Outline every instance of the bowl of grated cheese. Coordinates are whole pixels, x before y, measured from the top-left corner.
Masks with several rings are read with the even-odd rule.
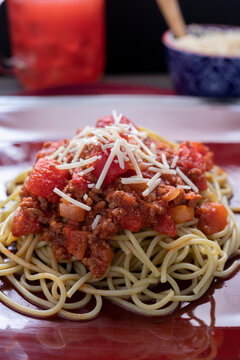
[[[240,28],[221,25],[189,25],[187,28],[187,34],[180,38],[176,39],[170,30],[166,31],[163,35],[162,40],[166,50],[167,63],[169,67],[172,80],[177,93],[184,95],[211,97],[236,97],[240,96]]]

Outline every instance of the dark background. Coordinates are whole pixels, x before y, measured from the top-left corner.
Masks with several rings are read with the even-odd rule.
[[[110,73],[156,73],[166,70],[164,58],[164,50],[161,41],[161,36],[167,27],[158,8],[155,0],[107,0],[107,71]],[[240,0],[179,0],[186,23],[210,23],[219,24],[240,25]]]
[[[164,50],[161,41],[161,36],[167,27],[158,8],[155,0],[106,0],[107,38],[107,65],[106,72],[114,74],[143,73],[157,73],[166,71],[166,66],[164,58]],[[240,0],[179,0],[185,19],[187,23],[210,23],[219,24],[240,25]],[[4,11],[4,5],[0,14],[0,40],[5,53],[10,53],[8,43]]]

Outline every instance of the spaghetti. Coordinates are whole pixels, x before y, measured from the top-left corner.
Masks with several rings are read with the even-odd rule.
[[[53,241],[46,238],[44,231],[49,235],[49,224],[40,219],[42,223],[32,232],[20,234],[21,223],[24,197],[34,188],[32,179],[37,170],[37,162],[30,175],[28,171],[20,175],[7,185],[8,198],[1,203],[0,248],[0,277],[6,277],[22,296],[40,308],[34,308],[18,304],[0,290],[0,300],[15,309],[30,316],[48,317],[56,314],[72,320],[84,320],[93,318],[101,311],[103,297],[109,299],[113,302],[142,315],[161,316],[173,312],[181,302],[189,302],[200,298],[208,289],[214,278],[225,277],[232,273],[239,265],[236,260],[227,268],[226,263],[231,255],[239,254],[240,238],[240,228],[228,203],[232,192],[227,180],[227,174],[217,166],[209,166],[202,171],[188,172],[199,176],[188,177],[183,164],[188,147],[198,146],[198,160],[209,155],[200,145],[179,145],[168,141],[149,131],[137,128],[125,118],[115,113],[111,117],[103,118],[96,128],[86,128],[80,132],[69,142],[62,142],[55,147],[49,146],[39,155],[40,161],[54,161],[54,174],[71,174],[72,180],[78,171],[78,179],[89,179],[85,182],[86,187],[76,199],[69,189],[69,178],[65,178],[65,188],[58,177],[54,178],[54,190],[48,191],[47,200],[38,194],[38,201],[46,207],[46,201],[51,204],[55,212],[60,210],[61,224],[67,244],[55,246]],[[160,189],[169,191],[161,196],[162,205],[167,204],[160,217],[155,214],[136,228],[136,222],[131,223],[131,211],[127,214],[128,220],[125,227],[115,208],[101,209],[97,215],[93,210],[93,202],[90,198],[93,190],[96,197],[96,205],[100,203],[99,196],[101,188],[107,189],[109,205],[113,203],[111,186],[117,183],[117,193],[121,187],[124,194],[131,188],[141,197],[141,210],[144,203],[149,209],[151,197]],[[96,245],[93,238],[86,244],[81,258],[75,248],[83,241],[81,236],[72,246],[72,242],[79,233],[79,224],[86,224],[82,233],[94,233],[100,239],[103,230],[106,213],[111,214],[116,226],[111,225],[112,233]],[[219,211],[216,204],[225,209],[227,220],[213,225],[212,232],[205,216],[209,203],[213,204],[214,214]],[[98,251],[103,252],[106,262],[96,269],[97,257],[91,259],[94,244],[99,247]],[[33,207],[33,213],[23,225],[29,229],[32,218],[36,220],[39,209]],[[138,209],[135,204],[134,217],[138,218]],[[101,171],[95,174],[100,161]],[[96,150],[100,143],[101,156]],[[118,178],[111,179],[113,172]],[[66,253],[59,255],[63,248]],[[69,209],[74,210],[69,216]],[[76,215],[78,226],[76,231]],[[208,218],[213,213],[207,213]],[[206,163],[210,161],[208,156]]]

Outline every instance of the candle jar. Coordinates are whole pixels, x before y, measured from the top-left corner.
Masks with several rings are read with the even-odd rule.
[[[70,84],[96,81],[103,74],[105,63],[105,7],[104,0],[6,0],[12,53],[12,60],[13,70],[22,85],[30,89],[35,89]]]

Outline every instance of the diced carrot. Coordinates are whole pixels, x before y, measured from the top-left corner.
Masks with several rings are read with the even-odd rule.
[[[173,200],[180,194],[180,190],[173,186],[169,187],[168,186],[169,190],[164,196],[162,196],[163,201],[169,202]]]
[[[193,219],[194,215],[194,209],[189,207],[185,205],[180,205],[171,209],[171,215],[174,221],[178,224],[190,221]]]

